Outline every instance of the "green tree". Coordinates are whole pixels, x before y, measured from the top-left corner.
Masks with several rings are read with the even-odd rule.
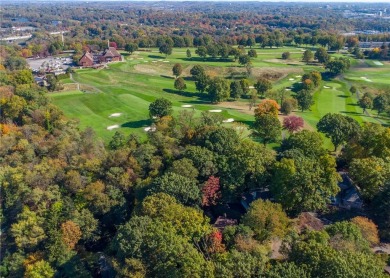
[[[165,54],[166,57],[172,54],[172,46],[168,44],[164,44],[159,47],[159,51],[161,54]]]
[[[178,77],[180,78],[175,79],[174,85],[175,89],[176,89],[180,91],[182,91],[186,89],[187,87],[183,78],[182,77]]]
[[[335,147],[335,152],[342,143],[346,142],[350,139],[357,135],[360,129],[360,125],[355,120],[350,117],[335,113],[329,113],[324,115],[317,124],[317,129],[326,135],[326,137],[330,138],[332,142]]]
[[[284,262],[282,263],[276,263],[278,264],[272,266],[265,276],[267,278],[310,278],[310,277],[306,270],[303,266],[296,265],[295,263],[291,262]]]
[[[17,247],[22,248],[35,248],[40,242],[46,238],[45,232],[42,226],[43,219],[37,215],[27,207],[24,207],[22,212],[17,217],[18,221],[11,225],[11,234],[15,241]]]
[[[190,49],[187,49],[186,53],[186,57],[188,58],[192,58],[190,57],[192,56],[191,53]]]
[[[181,158],[183,159],[176,160],[174,161],[168,171],[176,174],[181,175],[190,179],[195,179],[199,176],[199,171],[195,168],[193,163],[191,159],[185,158]]]
[[[118,131],[117,130],[109,143],[109,145],[110,149],[115,150],[119,149],[125,146],[125,145],[127,141],[125,136],[122,132]]]
[[[251,63],[251,59],[249,58],[252,58],[248,55],[243,55],[239,56],[239,64],[245,66],[250,63]]]
[[[138,50],[138,45],[134,43],[129,43],[125,45],[125,51],[129,53],[130,55],[134,52]]]
[[[257,58],[257,53],[255,49],[250,49],[248,52],[248,56],[252,58]]]
[[[293,98],[290,98],[283,101],[281,107],[281,112],[286,115],[288,115],[296,109],[298,108],[298,104],[297,100]]]
[[[49,263],[43,260],[40,260],[32,264],[27,265],[24,277],[29,278],[50,278],[54,277],[55,272],[53,268],[51,267]]]
[[[207,48],[203,46],[199,46],[195,51],[195,52],[198,56],[202,58],[206,58],[207,56]]]
[[[372,200],[379,192],[383,190],[385,184],[390,178],[390,164],[381,158],[375,157],[367,157],[369,158],[356,159],[352,160],[349,168],[349,172],[352,179],[359,187],[364,198],[368,200]]]
[[[285,60],[289,60],[291,56],[291,53],[289,52],[283,52],[282,55],[282,59]]]
[[[310,91],[306,90],[300,90],[295,97],[297,101],[299,109],[303,112],[304,110],[308,110],[314,103],[313,97]]]
[[[307,63],[309,63],[312,59],[313,61],[314,55],[311,50],[307,50],[303,53],[302,60]]]
[[[325,64],[330,60],[330,56],[327,52],[325,48],[321,47],[320,48],[319,47],[315,53],[315,59],[317,59],[319,63]]]
[[[304,156],[314,158],[321,156],[326,154],[326,151],[323,146],[324,144],[323,140],[321,136],[318,132],[313,132],[306,130],[302,130],[302,131],[292,134],[286,139],[282,141],[281,149],[282,151],[295,150],[299,150]]]
[[[192,75],[193,79],[197,80],[198,76],[205,75],[205,71],[203,67],[200,65],[195,65],[191,68],[190,73]]]
[[[263,114],[258,116],[257,116],[253,127],[255,135],[261,138],[264,145],[268,143],[275,142],[277,141],[281,134],[281,130],[282,130],[280,122],[277,117],[271,114]]]
[[[173,66],[172,70],[173,74],[177,79],[182,73],[183,69],[181,64],[177,63]]]
[[[286,235],[289,225],[289,220],[286,214],[283,210],[280,204],[273,203],[259,199],[251,203],[248,211],[243,217],[241,223],[249,227],[254,231],[256,239],[262,241],[270,240],[275,237],[282,238]]]
[[[196,78],[195,84],[196,88],[197,91],[201,92],[205,92],[208,88],[211,82],[211,81],[210,77],[203,73],[204,74],[199,74]]]
[[[164,98],[161,98],[157,99],[149,105],[149,113],[150,117],[157,117],[159,118],[173,114],[172,113],[172,103],[168,100]]]
[[[243,91],[241,86],[240,81],[232,81],[230,85],[230,97],[236,99],[240,98],[241,95],[243,95]]]
[[[338,183],[340,178],[336,170],[336,163],[334,158],[328,155],[323,155],[315,158],[305,157],[303,154],[290,152],[290,157],[285,154],[286,158],[282,158],[281,161],[276,163],[270,189],[276,200],[281,203],[284,209],[295,212],[308,211],[324,210],[330,201],[330,196],[335,196],[339,190]]]
[[[208,88],[208,95],[211,101],[215,103],[217,103],[225,100],[229,97],[230,93],[229,81],[223,78],[219,77],[216,77],[211,80],[209,85]]]
[[[371,109],[373,105],[373,101],[368,95],[364,94],[362,98],[358,101],[359,106],[363,109],[363,113],[367,112],[366,111],[366,109]]]
[[[370,208],[372,212],[373,218],[378,225],[380,234],[382,239],[389,240],[390,238],[390,186],[388,181],[383,189],[383,190],[378,193],[374,198],[370,205]]]
[[[347,70],[348,70],[350,66],[350,62],[349,59],[340,57],[329,61],[325,64],[325,68],[329,70],[332,74],[337,75],[343,73]]]
[[[160,192],[168,194],[176,198],[181,203],[189,205],[200,204],[200,192],[199,187],[196,180],[172,172],[168,172],[161,177],[157,178],[153,183],[149,191],[152,193],[156,193]]]
[[[268,91],[272,89],[272,83],[267,79],[263,78],[259,78],[255,84],[254,86],[257,91],[257,93],[261,95],[262,97]]]
[[[377,96],[373,99],[373,109],[378,111],[378,115],[384,111],[385,111],[388,106],[388,101],[387,97],[383,94],[381,94]]]

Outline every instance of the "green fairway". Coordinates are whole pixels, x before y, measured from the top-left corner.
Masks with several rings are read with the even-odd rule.
[[[191,67],[195,64],[204,65],[208,74],[214,76],[221,75],[227,77],[246,73],[244,68],[232,60],[226,61],[218,59],[200,59],[195,53],[195,49],[191,48],[192,58],[186,58],[186,49],[173,49],[173,54],[167,57],[160,54],[156,48],[148,51],[138,51],[131,55],[125,55],[125,61],[109,64],[107,69],[79,69],[72,77],[83,86],[88,86],[93,89],[85,92],[71,91],[51,94],[53,102],[61,108],[69,118],[78,118],[82,128],[91,127],[107,142],[118,129],[126,133],[134,132],[143,137],[147,136],[144,129],[152,124],[148,114],[149,104],[158,98],[163,97],[172,101],[175,114],[182,109],[189,109],[198,114],[202,111],[220,109],[223,116],[247,124],[251,124],[255,118],[250,113],[227,103],[225,107],[220,105],[216,106],[206,101],[204,95],[197,93],[194,82],[189,79],[186,80],[187,88],[184,93],[175,90],[173,84],[172,67],[174,63],[181,63],[183,67],[183,77],[189,77]],[[301,62],[303,48],[282,48],[262,49],[256,48],[258,56],[253,61],[252,77],[250,81],[253,86],[257,76],[264,74],[274,74],[277,78],[273,85],[274,89],[281,90],[293,86],[294,83],[299,82],[302,74],[314,70],[324,71],[319,65],[307,65]],[[374,118],[363,115],[361,110],[356,104],[357,98],[349,93],[349,87],[341,81],[324,82],[314,96],[315,103],[310,111],[297,112],[310,126],[314,127],[321,117],[328,113],[340,113],[351,116],[360,122],[379,122]],[[346,73],[347,80],[354,80],[364,73],[366,77],[386,84],[390,79],[388,64],[381,67],[372,67],[366,64],[364,68],[357,68]],[[292,52],[291,59],[287,61],[280,59],[281,54],[286,51]],[[246,105],[247,100],[240,100],[237,104]],[[291,91],[286,91],[286,98],[290,95]],[[189,108],[184,108],[183,105],[193,105]],[[70,79],[64,83],[71,83]]]

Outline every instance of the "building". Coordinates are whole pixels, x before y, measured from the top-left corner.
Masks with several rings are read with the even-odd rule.
[[[113,47],[108,47],[110,48],[106,49],[100,57],[100,61],[103,62],[121,61],[122,61],[122,58],[119,52]]]
[[[90,67],[94,65],[94,60],[93,55],[89,52],[88,51],[80,58],[79,63],[80,65],[84,67]]]
[[[122,57],[120,53],[113,47],[108,47],[104,52],[91,54],[93,53],[89,51],[88,51],[81,57],[79,61],[79,65],[85,67],[90,67],[95,66],[102,63],[106,63],[116,61],[122,61]]]

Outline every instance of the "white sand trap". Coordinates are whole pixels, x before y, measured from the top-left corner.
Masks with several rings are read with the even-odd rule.
[[[289,78],[289,81],[294,81],[296,79],[292,78]]]
[[[225,120],[222,121],[225,123],[229,123],[234,122],[234,119],[233,118],[229,118]]]
[[[367,78],[368,77],[361,77],[361,79],[363,79],[365,81],[370,82],[374,82],[372,80]]]
[[[155,63],[158,61],[155,60],[151,62]]]
[[[285,91],[291,91],[291,89],[290,88],[286,88]]]
[[[127,60],[133,60],[135,58],[130,58]]]
[[[300,75],[298,75],[294,77],[298,78],[301,78],[303,76]]]
[[[252,86],[249,86],[249,89],[254,89],[256,87]]]
[[[112,130],[120,127],[118,126],[120,125],[111,125],[113,126],[109,126],[108,125],[107,130]]]
[[[323,86],[323,88],[330,89],[332,87],[327,86]]]
[[[181,107],[185,108],[189,108],[193,106],[191,105],[182,105]]]
[[[209,110],[209,112],[216,113],[222,112],[222,110]]]
[[[150,62],[148,60],[144,60],[144,62]]]
[[[301,49],[302,52],[307,51],[305,49]]]
[[[379,66],[383,66],[383,63],[382,63],[378,61],[373,61],[374,64]]]
[[[137,59],[143,60],[145,58],[140,57]]]
[[[170,61],[166,60],[162,62],[167,63]]]
[[[297,82],[300,84],[302,84],[302,82]]]
[[[109,116],[110,117],[118,117],[122,115],[122,113],[114,113]]]
[[[147,127],[143,129],[145,130],[144,131],[148,132],[151,131],[152,132],[156,130],[156,128],[154,127]]]

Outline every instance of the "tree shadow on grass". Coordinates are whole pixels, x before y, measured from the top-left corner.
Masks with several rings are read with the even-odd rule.
[[[131,121],[125,123],[121,125],[121,127],[130,128],[138,128],[150,126],[152,123],[153,122],[149,119],[145,120]]]
[[[191,97],[205,98],[206,95],[201,93],[195,93],[183,91],[181,91],[170,89],[163,89],[163,91],[167,93],[174,94],[182,96]]]
[[[193,57],[189,58],[178,58],[184,61],[201,62],[234,62],[234,60],[229,58],[214,58],[210,57],[206,58],[196,57]]]
[[[353,106],[358,107],[359,105],[355,103],[349,103],[348,106]]]
[[[363,114],[358,112],[344,111],[340,111],[340,113],[344,113],[350,115],[361,116],[365,116]]]
[[[337,97],[344,98],[349,98],[349,96],[341,95],[337,95]]]
[[[148,58],[155,59],[165,59],[165,56],[155,55],[148,55]]]

